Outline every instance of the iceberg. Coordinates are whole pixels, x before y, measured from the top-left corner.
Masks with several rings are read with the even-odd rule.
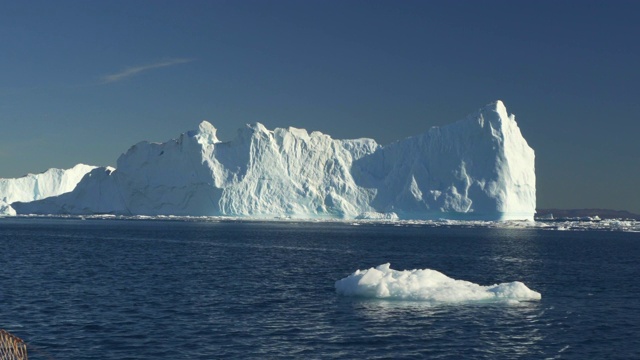
[[[141,142],[133,146],[118,159],[116,168],[97,168],[88,173],[72,192],[36,201],[9,202],[18,214],[110,214],[123,215],[234,216],[260,218],[290,218],[305,219],[328,218],[348,219],[363,218],[493,220],[532,220],[535,212],[535,187],[534,152],[523,138],[513,115],[509,116],[503,102],[497,101],[453,124],[432,128],[423,134],[382,146],[371,139],[336,140],[325,134],[290,127],[270,130],[258,123],[240,129],[233,141],[221,142],[213,125],[204,120],[197,130],[184,133],[177,138],[163,143]]]
[[[72,191],[80,181],[87,173],[96,168],[95,166],[79,164],[69,169],[61,169],[53,168],[38,174],[28,174],[20,178],[0,179],[0,214],[5,215],[16,215],[10,204],[14,202],[29,202],[63,194]]]
[[[347,277],[335,282],[336,293],[346,296],[354,296],[367,298],[394,300],[422,301],[434,304],[482,302],[516,302],[541,300],[541,294],[528,288],[524,283],[518,281],[488,286],[483,286],[463,280],[455,280],[435,270],[427,269],[419,269],[399,271],[390,268],[390,264],[386,263],[374,268],[363,270],[357,270]]]

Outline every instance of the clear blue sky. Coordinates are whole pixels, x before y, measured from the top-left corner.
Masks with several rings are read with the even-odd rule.
[[[210,120],[219,130],[219,139],[230,140],[240,126],[258,121],[270,128],[292,126],[321,131],[337,138],[371,137],[383,144],[461,119],[489,102],[501,99],[515,116],[526,139],[536,152],[538,207],[625,209],[640,213],[640,40],[640,1],[539,0],[531,1],[382,1],[368,0],[240,1],[8,1],[0,0],[0,177],[15,177],[56,167],[68,168],[79,162],[98,165],[114,165],[118,156],[140,140],[165,141],[197,126],[202,119]]]

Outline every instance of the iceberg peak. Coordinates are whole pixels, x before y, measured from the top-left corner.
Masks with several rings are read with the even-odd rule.
[[[467,121],[476,122],[483,128],[490,132],[495,139],[502,139],[504,136],[505,129],[514,127],[517,128],[517,124],[515,122],[515,116],[508,114],[506,107],[500,99],[486,105],[467,117]]]
[[[200,124],[197,132],[195,136],[200,144],[214,144],[220,142],[217,137],[217,130],[212,124],[205,120],[203,120]]]
[[[251,129],[255,132],[265,133],[269,133],[270,132],[263,124],[259,122],[256,122],[252,124],[247,124],[247,127]]]
[[[500,119],[504,117],[508,119],[506,106],[504,104],[501,100],[497,100],[486,105],[483,108],[479,109],[475,116],[482,116],[492,118],[496,118]]]
[[[506,112],[506,107],[503,101],[498,99],[499,100],[493,101],[495,102],[490,103],[485,107],[490,108],[491,108],[495,110],[496,111],[500,111],[504,109]]]
[[[503,101],[501,100],[497,100],[487,104],[481,108],[479,109],[477,113],[495,113],[506,112],[506,107]]]
[[[246,141],[254,136],[258,134],[268,134],[272,132],[267,129],[264,125],[259,122],[256,122],[251,124],[247,123],[242,127],[237,130],[237,140],[244,139],[243,141]]]

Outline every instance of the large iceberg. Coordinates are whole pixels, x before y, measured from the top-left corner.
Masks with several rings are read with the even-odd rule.
[[[369,218],[434,219],[532,220],[535,212],[535,186],[534,153],[522,136],[513,115],[509,116],[502,101],[488,105],[465,119],[447,126],[432,128],[423,134],[381,146],[371,139],[336,140],[325,134],[293,128],[269,130],[258,123],[241,128],[230,142],[219,142],[214,126],[203,120],[198,130],[184,133],[177,139],[161,143],[139,142],[118,159],[116,168],[98,168],[88,173],[72,192],[38,201],[14,203],[13,208],[20,214],[83,214],[241,216],[265,218],[283,217],[300,218]]]
[[[19,178],[0,179],[0,214],[5,215],[14,215],[15,211],[11,208],[10,204],[14,202],[29,202],[55,196],[72,191],[85,175],[97,167],[83,164],[79,164],[69,169],[61,169],[53,168],[38,174],[28,174]]]

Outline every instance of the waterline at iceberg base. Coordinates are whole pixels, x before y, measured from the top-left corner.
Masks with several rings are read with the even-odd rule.
[[[490,220],[532,220],[535,212],[535,186],[534,153],[523,137],[513,115],[509,116],[503,103],[497,100],[462,120],[443,127],[434,127],[422,134],[382,146],[371,139],[336,140],[325,134],[293,128],[269,130],[259,123],[240,129],[233,140],[224,143],[218,140],[215,127],[206,121],[201,122],[198,130],[182,134],[179,138],[162,143],[139,142],[118,158],[116,168],[97,168],[88,173],[71,192],[31,202],[16,202],[11,205],[17,214],[77,214],[232,216],[267,218],[288,217],[303,219],[322,218],[372,218]]]

